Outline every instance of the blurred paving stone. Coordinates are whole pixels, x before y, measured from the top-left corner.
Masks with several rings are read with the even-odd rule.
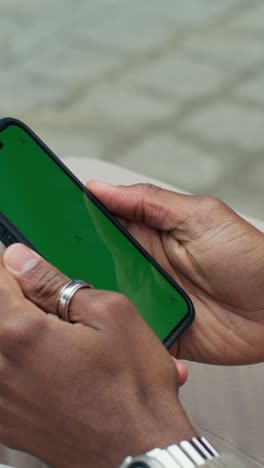
[[[251,67],[264,60],[264,49],[262,40],[253,37],[241,37],[235,36],[227,30],[223,28],[220,32],[208,33],[202,36],[186,42],[183,49],[185,54],[190,55],[193,60],[195,58],[205,63],[216,66],[220,70],[224,69],[226,74],[230,74],[236,71],[243,71],[246,67]]]
[[[68,82],[76,82],[77,85],[85,80],[93,79],[97,76],[100,76],[113,67],[120,64],[122,60],[119,54],[112,51],[104,50],[96,48],[88,43],[80,43],[76,41],[73,43],[69,40],[65,40],[64,43],[56,44],[42,51],[41,55],[33,57],[20,67],[23,72],[27,71],[37,74],[39,80],[44,81],[48,78],[52,78],[60,82],[61,86],[67,85]]]
[[[115,162],[132,170],[135,170],[160,179],[170,183],[174,183],[180,187],[188,191],[201,192],[206,192],[209,187],[214,187],[215,183],[224,175],[227,169],[220,158],[212,158],[210,154],[206,154],[190,143],[184,143],[174,138],[169,134],[165,134],[151,135],[149,139],[144,141],[119,157],[115,158]]]
[[[236,176],[230,177],[222,180],[217,189],[218,195],[228,203],[232,205],[233,208],[243,213],[246,213],[264,220],[264,211],[263,207],[264,203],[263,185],[264,163],[263,157],[260,158],[255,160],[254,159],[252,165],[249,159],[246,168],[237,167]]]
[[[254,78],[245,82],[240,86],[238,88],[235,92],[236,95],[241,98],[244,99],[248,100],[253,103],[264,106],[264,68],[263,66],[263,71],[257,74],[258,75]],[[264,46],[263,49],[264,51]],[[264,113],[264,108],[263,111]]]
[[[23,3],[10,0],[6,6],[0,5],[0,17],[1,25],[0,32],[1,44],[5,44],[6,57],[6,61],[5,65],[9,66],[10,64],[15,66],[25,62],[32,57],[32,53],[39,57],[45,48],[54,46],[57,41],[62,39],[62,33],[64,30],[64,39],[70,29],[72,18],[75,12],[74,3],[70,0],[58,0],[54,3],[49,0],[45,2],[34,2],[31,0],[25,0]],[[3,55],[1,52],[0,63]]]
[[[118,48],[124,48],[142,51],[156,47],[177,33],[185,32],[185,28],[193,26],[196,27],[230,10],[235,5],[239,3],[237,0],[221,0],[221,2],[206,0],[178,0],[176,3],[175,0],[151,0],[120,0],[115,3],[107,16],[98,15],[97,19],[84,30],[81,28],[79,34],[90,38],[101,43],[110,44]],[[100,2],[98,2],[98,8],[100,8]]]
[[[216,145],[226,145],[230,144],[242,151],[246,151],[250,154],[251,151],[264,150],[263,125],[263,112],[259,110],[245,107],[229,102],[222,101],[212,105],[193,114],[192,116],[181,123],[181,128],[184,128],[184,132],[210,142]]]
[[[237,30],[247,32],[251,32],[253,36],[259,33],[264,36],[263,26],[264,12],[264,8],[263,1],[258,0],[256,6],[252,5],[254,7],[249,10],[237,16],[231,23],[231,27]]]
[[[262,86],[264,71],[263,23],[264,13],[262,0],[133,0],[87,0],[47,0],[43,3],[32,0],[1,0],[0,5],[0,114],[16,116],[29,123],[59,155],[66,154],[91,156],[130,165],[149,174],[153,171],[154,175],[178,184],[185,183],[188,190],[205,191],[228,197],[229,202],[240,202],[247,190],[248,202],[245,207],[251,208],[256,197],[263,200],[264,190],[259,183],[254,186],[254,175],[250,180],[251,186],[245,184],[248,171],[247,160],[254,169],[263,155],[264,142],[263,123],[263,97]],[[168,164],[162,164],[156,148]],[[151,159],[151,151],[157,156]]]
[[[96,87],[93,92],[81,98],[80,102],[71,108],[72,112],[81,116],[86,116],[91,123],[92,127],[104,128],[108,125],[109,129],[117,129],[121,132],[130,132],[134,129],[141,129],[144,124],[148,124],[154,121],[161,121],[169,116],[171,112],[177,108],[174,103],[168,102],[158,99],[150,98],[135,91],[127,90],[125,87],[114,84],[102,85]]]
[[[206,96],[210,93],[215,91],[222,85],[226,76],[225,69],[220,72],[209,65],[195,61],[176,51],[174,53],[164,54],[161,59],[134,70],[130,73],[123,75],[122,84],[132,86],[142,91],[149,92],[169,98],[173,97],[178,101],[188,101],[196,98]]]
[[[13,115],[19,115],[19,113],[24,113],[34,108],[41,110],[43,106],[52,106],[65,96],[65,91],[61,86],[59,82],[55,83],[52,79],[47,77],[43,82],[42,79],[34,79],[34,75],[29,72],[19,74],[19,80],[16,73],[10,73],[7,71],[1,71],[0,88],[0,116]]]
[[[71,94],[76,92],[78,96],[78,89],[84,87],[86,90],[89,80],[93,80],[110,70],[119,65],[121,60],[117,54],[101,50],[96,50],[91,47],[70,44],[68,40],[64,42],[66,43],[44,48],[40,54],[33,55],[15,65],[12,62],[1,70],[0,84],[1,88],[0,111],[3,115],[7,113],[14,112],[19,113],[38,108],[42,112],[43,108],[54,107],[68,99]]]

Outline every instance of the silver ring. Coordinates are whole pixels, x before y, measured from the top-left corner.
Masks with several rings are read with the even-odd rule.
[[[69,315],[69,309],[71,301],[78,290],[81,289],[85,288],[94,289],[93,286],[81,280],[72,280],[62,287],[59,293],[57,309],[58,316],[67,322],[70,322]]]

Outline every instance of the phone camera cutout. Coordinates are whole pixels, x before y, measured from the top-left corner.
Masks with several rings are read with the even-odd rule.
[[[4,145],[3,144],[0,140],[0,151],[2,149]]]

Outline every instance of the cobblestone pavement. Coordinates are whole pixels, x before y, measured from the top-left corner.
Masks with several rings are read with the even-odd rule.
[[[19,117],[32,126],[59,155],[72,154],[102,158],[178,185],[187,190],[218,195],[237,209],[264,219],[264,7],[263,0],[48,0],[42,2],[35,0],[0,0],[0,114]]]

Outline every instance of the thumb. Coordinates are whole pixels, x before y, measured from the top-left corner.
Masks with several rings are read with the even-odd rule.
[[[62,273],[37,254],[23,244],[16,243],[8,247],[3,254],[3,262],[4,266],[12,276],[14,276],[21,288],[25,296],[32,302],[41,308],[45,312],[58,315],[57,309],[59,296],[62,287],[69,282],[69,278]],[[87,288],[81,289],[73,296],[69,313],[71,322],[85,325],[91,328],[99,329],[101,324],[100,320],[102,316],[102,308],[101,303],[105,304],[110,300],[107,295],[108,292]]]
[[[116,186],[99,181],[91,180],[87,185],[88,190],[94,195],[115,215],[128,220],[143,223],[154,228],[165,231],[177,229],[187,234],[192,239],[197,233],[197,229],[208,226],[209,219],[206,215],[212,206],[208,197],[181,194],[149,184],[139,184],[128,186]]]
[[[56,308],[58,300],[58,292],[69,280],[66,276],[47,262],[35,252],[23,244],[15,243],[8,247],[3,254],[3,262],[4,266],[9,273],[16,278],[25,296],[48,313],[52,313],[56,314]]]

